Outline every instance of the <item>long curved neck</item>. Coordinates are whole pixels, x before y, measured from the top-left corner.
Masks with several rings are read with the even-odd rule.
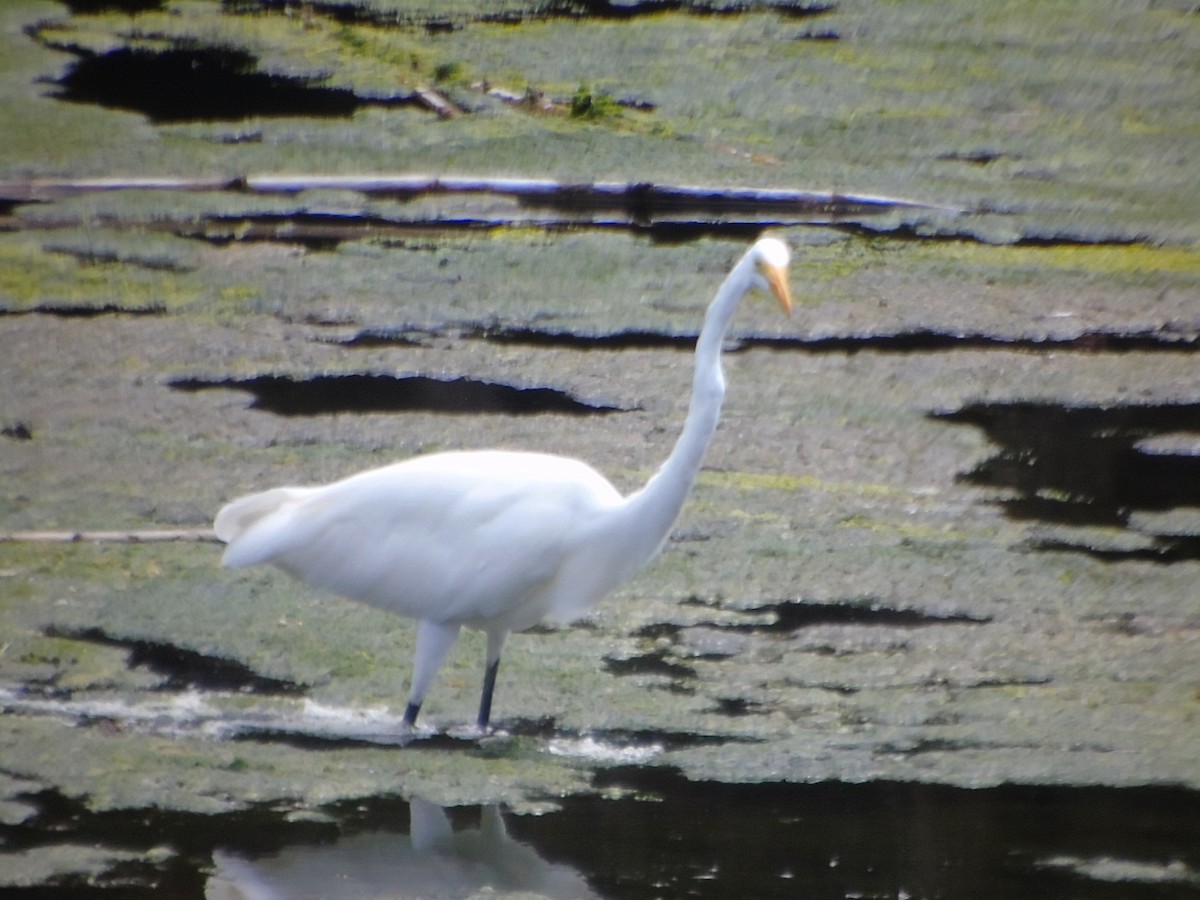
[[[715,432],[725,391],[725,382],[721,366],[722,347],[732,317],[741,299],[751,287],[754,262],[745,256],[729,274],[709,307],[696,347],[692,396],[683,429],[669,457],[643,488],[628,498],[627,507],[630,518],[627,524],[645,548],[647,561],[657,552],[678,515],[699,471],[704,454]]]

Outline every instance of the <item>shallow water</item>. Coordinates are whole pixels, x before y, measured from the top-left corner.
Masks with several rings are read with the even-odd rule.
[[[464,897],[483,891],[561,898],[927,897],[1160,898],[1200,897],[1200,793],[1164,787],[1127,789],[1009,786],[979,791],[900,783],[790,785],[691,783],[670,771],[618,766],[596,776],[597,794],[567,798],[558,810],[539,815],[515,815],[494,806],[443,809],[424,800],[386,797],[339,805],[295,818],[266,809],[213,818],[147,810],[91,816],[62,797],[38,797],[41,812],[31,824],[1,831],[9,852],[39,847],[69,831],[73,841],[121,852],[170,847],[167,858],[126,864],[89,884],[72,884],[72,896],[121,897],[159,896],[223,898]],[[3,897],[48,896],[43,888],[2,892]]]

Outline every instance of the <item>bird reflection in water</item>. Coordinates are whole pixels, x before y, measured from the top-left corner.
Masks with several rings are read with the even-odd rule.
[[[499,896],[509,893],[531,893],[558,900],[580,900],[597,897],[580,874],[569,867],[544,861],[529,847],[510,838],[497,806],[483,807],[479,828],[454,830],[444,809],[415,797],[410,804],[410,833],[376,831],[349,836],[329,846],[296,845],[269,857],[250,859],[220,850],[213,852],[214,871],[206,885],[206,900],[303,900],[307,898],[462,898],[487,889]]]

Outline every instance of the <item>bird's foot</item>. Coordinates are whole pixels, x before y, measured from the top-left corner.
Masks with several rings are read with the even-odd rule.
[[[416,720],[421,708],[421,704],[416,702],[409,702],[406,707],[403,719],[403,724],[406,728],[411,729],[415,728]]]

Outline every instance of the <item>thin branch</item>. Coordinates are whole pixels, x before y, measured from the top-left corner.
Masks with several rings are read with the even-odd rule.
[[[0,181],[0,201],[15,203],[47,201],[80,193],[151,190],[172,190],[196,192],[246,191],[264,194],[288,194],[311,190],[346,190],[371,195],[410,197],[432,194],[499,194],[549,206],[569,206],[573,208],[622,208],[644,212],[685,209],[711,212],[820,210],[829,213],[884,211],[897,208],[957,213],[964,211],[955,207],[881,195],[792,189],[729,188],[660,184],[612,182],[566,183],[548,179],[373,174],[351,175],[300,174],[296,175],[254,175],[230,178],[151,177],[55,178]],[[430,101],[438,99],[430,90]]]
[[[215,543],[219,542],[214,532],[210,529],[177,529],[172,530],[86,531],[24,531],[0,533],[0,543],[31,542],[60,543],[120,543],[125,544],[163,542],[200,542]]]

